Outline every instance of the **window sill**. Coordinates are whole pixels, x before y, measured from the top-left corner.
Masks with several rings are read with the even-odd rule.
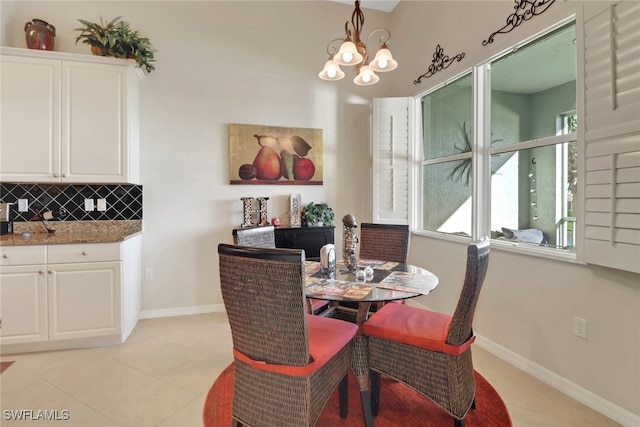
[[[492,239],[490,244],[492,249],[517,254],[536,257],[549,259],[557,261],[566,262],[585,265],[585,263],[577,260],[576,253],[547,247],[542,247],[535,245],[524,243]],[[466,236],[422,230],[414,230],[412,234],[419,236],[437,239],[455,243],[461,243],[467,245],[472,243],[472,239]]]
[[[498,250],[520,254],[550,259],[554,260],[579,264],[585,264],[578,261],[576,254],[577,253],[553,248],[536,246],[531,244],[497,240],[493,239],[491,242],[491,247]]]

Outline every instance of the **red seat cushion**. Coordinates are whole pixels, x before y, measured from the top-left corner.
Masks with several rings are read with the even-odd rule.
[[[319,316],[308,315],[307,318],[308,323],[309,345],[311,355],[316,362],[321,366],[325,363],[341,350],[358,333],[358,326],[353,323],[341,320]]]
[[[385,339],[429,350],[451,354],[460,354],[467,349],[475,337],[472,338],[460,346],[451,345],[446,343],[447,334],[451,321],[451,316],[402,304],[386,304],[374,314],[364,323],[362,330],[366,335]]]
[[[311,299],[309,299],[311,303],[312,311],[314,313],[318,310],[328,306],[329,302],[326,300],[322,300],[310,298]]]
[[[251,365],[254,369],[294,376],[307,376],[321,367],[340,351],[344,346],[348,344],[358,331],[358,326],[352,323],[336,319],[326,318],[321,316],[307,315],[307,321],[311,362],[303,366],[294,366],[270,364],[260,361],[256,361],[241,353],[234,348],[233,352],[235,357],[242,362]]]

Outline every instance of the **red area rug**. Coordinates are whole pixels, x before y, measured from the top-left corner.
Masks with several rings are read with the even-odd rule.
[[[407,426],[434,427],[453,426],[453,420],[449,415],[429,400],[415,391],[382,375],[381,377],[380,414],[374,418],[375,427]],[[481,426],[486,427],[511,427],[512,425],[506,406],[496,391],[482,376],[475,372],[476,388],[476,409],[471,409],[464,420],[465,427]],[[227,427],[231,425],[231,410],[233,382],[233,363],[218,376],[208,393],[203,412],[204,427]],[[364,425],[359,392],[355,378],[350,372],[349,385],[349,413],[346,419],[340,419],[338,408],[338,394],[337,389],[330,398],[321,415],[316,427],[360,427]]]
[[[16,361],[4,361],[0,362],[0,374],[2,373],[10,367]]]

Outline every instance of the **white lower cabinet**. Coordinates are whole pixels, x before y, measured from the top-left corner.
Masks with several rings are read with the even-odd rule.
[[[2,353],[67,348],[89,345],[102,345],[123,342],[131,332],[137,321],[140,309],[140,236],[117,243],[81,244],[62,245],[1,247],[0,268],[0,342]]]
[[[0,330],[0,345],[46,341],[48,337],[46,265],[34,265],[32,266],[4,267],[0,268],[0,316],[2,324]]]
[[[120,292],[120,262],[105,262],[103,263],[71,264],[50,265],[48,276],[48,317],[49,341],[119,334],[121,327]]]

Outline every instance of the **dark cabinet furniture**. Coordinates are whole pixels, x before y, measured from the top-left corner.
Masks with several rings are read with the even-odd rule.
[[[328,227],[311,227],[293,228],[281,227],[275,228],[275,237],[276,247],[282,248],[305,249],[306,259],[319,259],[320,255],[320,248],[326,244],[334,244],[334,231],[335,227],[332,226]]]

